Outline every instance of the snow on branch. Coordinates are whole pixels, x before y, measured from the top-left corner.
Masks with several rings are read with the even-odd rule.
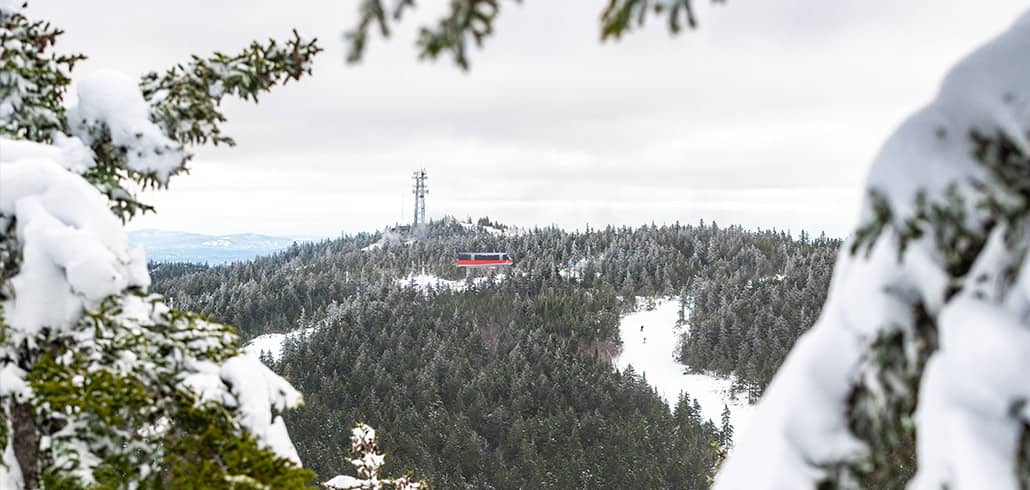
[[[256,355],[240,354],[219,363],[208,361],[199,361],[191,364],[181,377],[184,386],[194,392],[199,403],[211,401],[239,408],[235,417],[240,425],[256,437],[263,445],[282,457],[299,464],[300,460],[280,413],[303,405],[302,395],[284,379],[265,366]]]
[[[125,167],[130,176],[140,179],[148,177],[163,185],[167,183],[169,177],[181,169],[188,157],[181,143],[168,136],[160,127],[151,121],[150,108],[144,99],[136,81],[118,72],[107,70],[101,70],[91,74],[78,83],[78,103],[68,111],[70,132],[92,148],[103,165]]]
[[[84,309],[97,307],[103,299],[131,287],[144,288],[150,284],[142,249],[129,249],[127,236],[119,221],[111,213],[104,198],[80,176],[70,172],[55,159],[33,157],[10,161],[0,160],[0,229],[14,228],[6,247],[15,242],[21,249],[19,271],[6,281],[0,294],[7,323],[11,326],[14,342],[36,335],[42,328],[66,329],[74,325]],[[59,148],[40,145],[36,150],[57,155],[65,154]],[[0,144],[7,148],[9,140],[0,139]]]
[[[152,211],[151,207],[138,201],[126,186],[129,181],[148,187],[167,186],[170,177],[186,170],[186,165],[193,155],[186,146],[209,143],[233,145],[233,140],[221,133],[220,124],[226,120],[219,107],[224,97],[229,95],[256,102],[260,93],[310,73],[313,57],[321,51],[314,39],[306,41],[294,30],[293,37],[283,44],[271,39],[265,44],[255,42],[237,55],[216,53],[209,58],[194,57],[191,62],[175,66],[161,74],[151,72],[138,82],[112,71],[101,71],[84,78],[78,86],[78,104],[70,109],[67,115],[70,134],[78,138],[92,149],[94,162],[82,175],[108,196],[116,213],[125,221],[140,212]]]
[[[716,481],[715,489],[813,488],[828,482],[835,488],[874,488],[903,485],[917,471],[909,489],[1017,489],[1027,477],[1025,428],[1030,420],[1025,374],[1030,371],[1030,259],[1030,65],[1022,62],[1030,51],[1030,12],[1002,34],[959,62],[946,76],[934,100],[903,123],[886,142],[875,161],[867,184],[868,192],[857,231],[839,257],[827,302],[816,325],[798,341],[760,402],[750,431],[742,433]],[[913,441],[919,465],[906,460]]]
[[[271,480],[298,489],[315,475],[301,466],[280,413],[302,405],[301,394],[256,359],[240,352],[235,329],[168,307],[160,296],[147,294],[150,281],[142,248],[130,249],[122,221],[148,208],[126,188],[131,183],[164,187],[192,156],[185,146],[209,142],[232,143],[217,130],[224,117],[215,108],[226,94],[256,101],[257,93],[310,72],[311,57],[321,49],[296,35],[286,44],[256,43],[236,57],[217,54],[145,79],[143,83],[112,71],[99,71],[80,80],[76,105],[64,109],[63,99],[72,66],[81,56],[57,56],[50,51],[61,32],[44,22],[28,21],[19,5],[0,0],[0,425],[0,488],[67,486],[132,487],[185,486],[201,488],[229,481],[259,485]],[[207,466],[210,457],[220,458],[218,468]]]

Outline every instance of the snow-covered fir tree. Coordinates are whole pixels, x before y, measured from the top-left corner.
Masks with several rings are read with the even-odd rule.
[[[300,393],[255,357],[241,353],[235,329],[168,306],[160,296],[147,293],[150,282],[142,250],[129,248],[122,223],[151,208],[137,199],[134,189],[164,186],[187,166],[191,146],[206,143],[233,144],[218,128],[224,118],[217,105],[227,96],[254,100],[260,92],[310,73],[312,57],[320,51],[315,42],[295,35],[285,42],[254,43],[234,56],[218,53],[135,79],[105,70],[80,79],[74,105],[64,105],[70,70],[83,56],[59,54],[54,50],[61,31],[43,21],[29,19],[21,2],[1,1],[0,6],[0,449],[0,488],[294,488],[306,485],[314,474],[302,467],[280,413],[303,403]]]
[[[1030,48],[1030,12],[1017,20],[1008,30],[959,62],[946,76],[932,102],[905,121],[886,142],[874,163],[857,231],[840,254],[826,304],[815,326],[799,340],[760,402],[751,431],[741,435],[715,483],[717,489],[891,488],[930,489],[1018,489],[1030,484],[1030,440],[1027,436],[1030,359],[1030,226],[1030,65],[1023,63]]]

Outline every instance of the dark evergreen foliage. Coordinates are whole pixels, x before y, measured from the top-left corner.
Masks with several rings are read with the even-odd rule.
[[[360,421],[382,429],[382,446],[389,454],[386,472],[412,471],[438,488],[706,488],[720,450],[731,445],[732,425],[702,419],[699,404],[686,393],[671,411],[639,375],[612,370],[611,357],[618,349],[618,319],[633,303],[633,296],[677,295],[690,307],[691,336],[681,353],[695,369],[739,374],[742,387],[759,393],[798,335],[811,324],[822,302],[838,240],[793,240],[788,233],[712,225],[617,228],[569,232],[553,228],[497,233],[503,227],[484,218],[476,225],[447,219],[431,223],[416,242],[392,232],[365,234],[296,246],[272,256],[219,268],[175,263],[153,265],[154,287],[177,306],[202,311],[222,321],[238,323],[246,336],[303,329],[308,333],[289,341],[275,367],[305,394],[306,408],[286,416],[304,462],[325,477],[345,467],[351,426]],[[507,279],[470,285],[467,291],[405,287],[403,277],[423,271],[455,280],[464,276],[454,265],[456,251],[507,251],[517,262]],[[708,344],[704,357],[689,347],[695,342]]]
[[[833,263],[840,245],[839,241],[821,237],[811,242],[803,232],[799,241],[782,241],[777,249],[769,250],[750,244],[739,248],[731,247],[729,256],[716,251],[712,255],[717,258],[702,279],[695,281],[689,292],[690,310],[690,333],[681,344],[681,361],[690,366],[726,375],[736,373],[739,389],[745,391],[755,401],[768,384],[798,337],[814,323],[821,310],[829,285]]]

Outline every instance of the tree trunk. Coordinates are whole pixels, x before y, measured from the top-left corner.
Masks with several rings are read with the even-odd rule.
[[[38,437],[34,421],[33,407],[30,402],[21,403],[15,402],[12,407],[11,414],[13,432],[11,435],[14,452],[22,474],[25,490],[37,490],[39,486]]]

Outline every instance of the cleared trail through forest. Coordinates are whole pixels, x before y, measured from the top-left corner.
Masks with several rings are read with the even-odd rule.
[[[620,320],[620,337],[623,343],[622,350],[615,360],[616,367],[622,372],[631,365],[637,374],[642,375],[673,408],[677,402],[681,391],[686,391],[692,399],[697,399],[702,409],[703,416],[712,420],[718,426],[723,408],[729,406],[735,433],[739,434],[746,429],[754,409],[742,396],[734,398],[729,394],[733,379],[717,377],[705,374],[686,374],[686,366],[676,361],[675,354],[679,339],[686,327],[676,327],[679,316],[679,300],[674,298],[655,299],[655,309],[646,310],[643,302],[639,303],[638,310],[625,316]]]

